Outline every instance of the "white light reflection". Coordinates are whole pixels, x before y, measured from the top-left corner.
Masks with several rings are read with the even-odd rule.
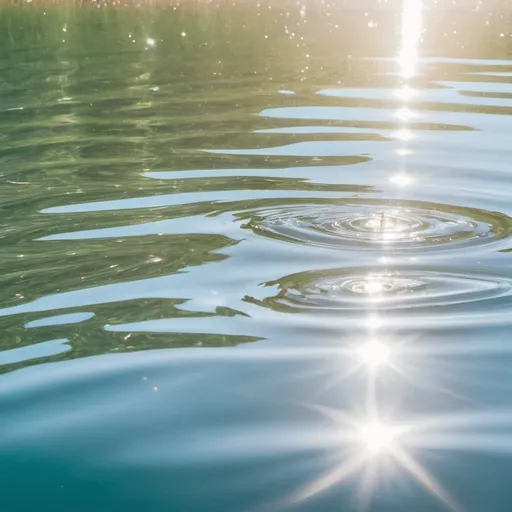
[[[416,429],[409,425],[400,425],[385,421],[377,416],[364,422],[350,417],[345,413],[331,408],[311,405],[311,409],[315,410],[334,423],[334,427],[339,434],[336,442],[339,446],[332,446],[343,460],[329,472],[309,484],[290,497],[287,503],[300,503],[322,492],[335,485],[339,485],[350,477],[357,474],[360,478],[360,491],[358,495],[361,505],[371,502],[378,470],[382,467],[388,471],[387,477],[396,476],[396,468],[415,480],[429,493],[454,512],[462,509],[443,487],[420,463],[410,452],[410,448],[414,448],[414,437],[409,436]],[[379,466],[379,462],[385,458],[386,465]]]
[[[407,124],[417,115],[408,107],[408,103],[417,96],[418,92],[411,87],[408,82],[415,75],[418,62],[418,52],[422,29],[422,0],[403,0],[402,15],[402,26],[401,45],[398,57],[398,62],[400,69],[399,74],[404,82],[399,88],[394,91],[394,95],[402,101],[402,107],[397,111],[395,115],[402,123],[402,127],[394,136],[403,142],[402,148],[396,150],[397,155],[404,156],[413,152],[406,148],[406,142],[410,141],[413,137],[412,132],[408,129]],[[398,182],[397,185],[402,186]]]
[[[397,434],[397,429],[389,425],[376,421],[369,423],[362,428],[360,432],[360,437],[361,441],[371,454],[373,455],[393,449],[393,444]]]
[[[410,130],[404,128],[394,133],[394,137],[400,140],[404,141],[408,141],[414,138],[414,136]]]
[[[410,110],[409,108],[404,106],[396,112],[395,116],[400,120],[406,122],[410,121],[414,116],[415,118],[415,113]]]
[[[362,284],[361,282],[361,287],[360,292],[370,295],[380,295],[386,291],[386,283],[380,277],[368,276],[366,280]]]
[[[398,97],[401,100],[405,102],[409,101],[414,97],[417,95],[417,91],[413,90],[415,89],[410,88],[408,84],[405,84],[403,87],[394,91],[394,95]]]
[[[390,348],[381,342],[372,340],[357,348],[357,354],[362,363],[370,367],[374,368],[390,363]]]
[[[404,0],[402,14],[402,33],[401,48],[398,60],[400,67],[400,75],[405,79],[409,79],[415,75],[418,59],[418,48],[422,30],[422,0]]]
[[[376,314],[370,314],[366,319],[366,325],[368,329],[372,331],[377,329],[383,326],[384,324],[383,320]],[[385,258],[379,258],[379,260],[380,260]],[[385,264],[386,261],[381,262]]]
[[[396,185],[401,187],[405,187],[411,184],[412,180],[413,181],[411,176],[405,173],[397,173],[390,178],[390,182],[396,184]]]

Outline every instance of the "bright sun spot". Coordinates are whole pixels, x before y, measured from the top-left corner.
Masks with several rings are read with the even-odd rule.
[[[369,366],[374,367],[380,366],[389,363],[390,349],[384,344],[380,342],[376,341],[370,341],[361,346],[357,351],[358,355],[363,363]]]
[[[404,173],[397,173],[390,178],[391,183],[393,183],[401,187],[405,187],[412,183],[412,179],[408,174]]]
[[[374,454],[391,449],[392,448],[396,433],[395,429],[379,422],[373,422],[361,428],[360,435],[360,439],[370,452]]]
[[[418,48],[421,37],[422,29],[422,0],[409,0],[404,3],[402,15],[402,33],[401,50],[398,59],[400,67],[400,74],[403,78],[408,79],[415,75],[418,58]]]
[[[405,156],[409,155],[413,153],[412,150],[405,148],[400,148],[396,150],[395,149],[395,153],[400,156]]]
[[[396,116],[397,117],[401,120],[406,122],[413,118],[415,114],[408,108],[404,107],[397,111]]]
[[[404,141],[408,141],[412,139],[413,135],[411,131],[406,129],[402,129],[395,132],[394,136],[398,139]]]
[[[417,94],[415,90],[409,87],[409,85],[404,85],[403,87],[394,91],[395,96],[396,96],[400,99],[405,102],[409,101]]]
[[[369,295],[379,295],[386,291],[386,283],[379,278],[375,278],[369,275],[363,284],[363,292]]]

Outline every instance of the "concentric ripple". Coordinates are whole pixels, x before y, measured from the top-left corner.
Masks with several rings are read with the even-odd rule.
[[[456,305],[489,300],[512,296],[512,280],[493,274],[483,274],[476,271],[456,272],[442,272],[410,268],[389,271],[370,268],[351,268],[345,269],[294,274],[275,282],[267,283],[267,286],[277,286],[279,290],[277,295],[263,300],[261,304],[276,309],[294,309],[337,310],[394,309]]]
[[[482,210],[430,203],[408,202],[363,201],[351,200],[331,204],[283,206],[257,211],[245,226],[262,235],[292,242],[337,248],[358,249],[380,249],[384,246],[392,246],[397,249],[408,249],[455,248],[464,245],[474,245],[490,243],[509,236],[512,226],[512,219],[504,214]]]

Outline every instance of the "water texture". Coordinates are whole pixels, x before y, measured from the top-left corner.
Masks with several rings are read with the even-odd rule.
[[[511,512],[512,495],[512,11],[507,2],[405,0],[356,2],[278,1],[33,2],[0,3],[0,473],[2,511],[11,512],[139,512],[244,511]]]

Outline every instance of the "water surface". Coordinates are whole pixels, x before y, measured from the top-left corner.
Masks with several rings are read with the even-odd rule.
[[[5,3],[0,6],[0,328],[0,478],[5,511],[281,511],[434,511],[509,512],[511,503],[512,439],[512,238],[512,12],[505,4],[468,2],[448,10],[417,0],[387,2],[295,2]]]

